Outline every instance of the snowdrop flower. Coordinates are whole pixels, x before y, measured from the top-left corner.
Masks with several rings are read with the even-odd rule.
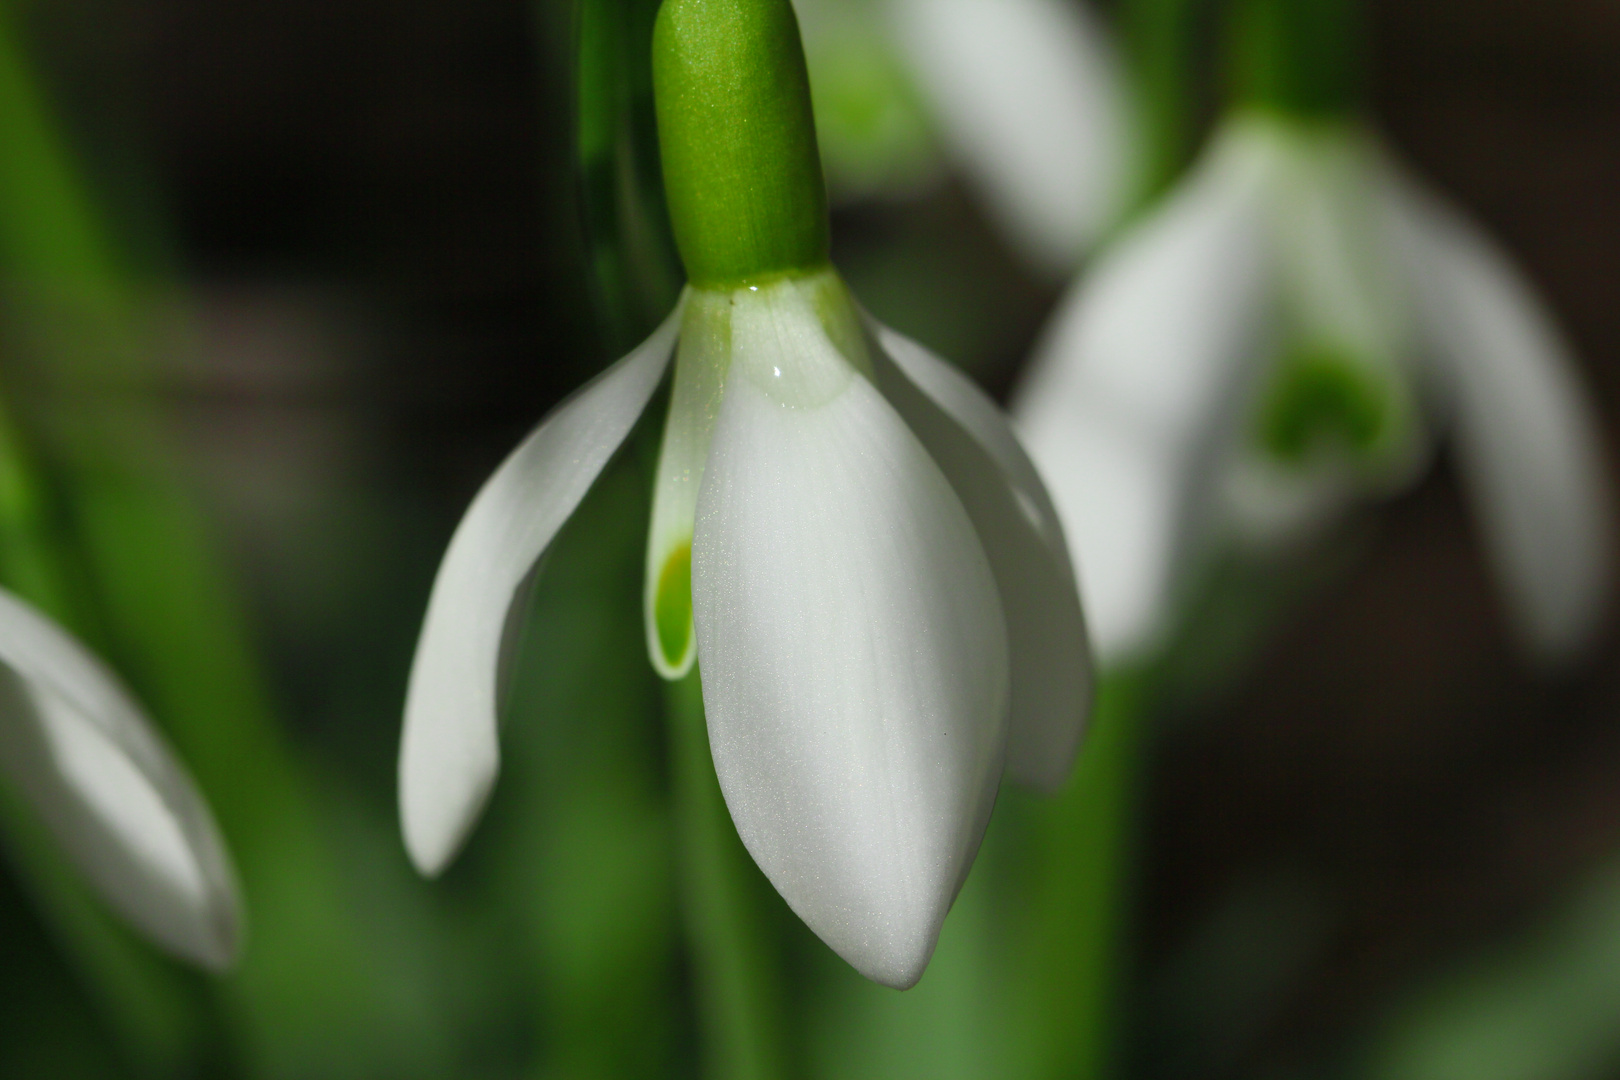
[[[1080,257],[1124,209],[1135,163],[1131,118],[1122,67],[1109,34],[1082,0],[794,0],[803,18],[818,111],[834,184],[862,195],[887,186],[914,186],[929,175],[927,130],[931,126],[1003,232],[1036,269],[1059,275],[1070,273]]]
[[[1534,658],[1566,659],[1587,639],[1600,615],[1609,578],[1610,504],[1595,423],[1566,346],[1543,307],[1508,259],[1479,229],[1400,168],[1371,133],[1347,120],[1306,121],[1250,110],[1229,118],[1195,168],[1158,208],[1118,241],[1060,305],[1013,407],[1068,528],[1099,655],[1105,663],[1140,656],[1164,639],[1195,556],[1223,543],[1266,549],[1299,539],[1355,500],[1394,492],[1418,475],[1438,434],[1450,434],[1514,627]]]
[[[0,776],[34,808],[67,855],[110,905],[144,935],[180,957],[216,971],[228,967],[237,953],[241,919],[233,873],[222,838],[202,797],[174,755],[112,673],[48,618],[6,591],[0,589]]]
[[[690,283],[674,313],[642,344],[549,415],[484,485],[453,538],[435,583],[410,678],[400,765],[402,827],[415,865],[433,875],[452,858],[484,804],[497,772],[502,648],[538,560],[651,400],[673,358],[674,376],[654,494],[646,573],[646,636],[653,664],[664,677],[681,677],[699,658],[711,749],[722,790],[745,846],[789,904],[826,942],[869,978],[902,989],[918,979],[977,848],[1004,769],[1048,788],[1060,782],[1073,758],[1090,695],[1085,633],[1066,546],[1048,496],[999,410],[963,376],[910,341],[863,316],[828,261],[827,218],[802,55],[789,0],[665,0],[655,32],[654,69],[661,149],[672,222]]]

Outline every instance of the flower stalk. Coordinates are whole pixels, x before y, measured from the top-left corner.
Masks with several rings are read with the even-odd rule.
[[[1125,988],[1134,930],[1131,915],[1135,886],[1141,776],[1151,718],[1149,680],[1140,672],[1115,672],[1100,681],[1092,727],[1072,778],[1056,799],[1034,808],[1030,821],[1034,872],[1019,902],[1027,913],[1009,984],[1028,996],[1022,1012],[1033,1019],[1032,1052],[1040,1076],[1108,1078],[1119,1074]]]
[[[722,797],[710,753],[697,668],[685,677],[665,684],[665,706],[671,750],[673,807],[677,839],[682,917],[697,990],[704,1075],[715,1080],[774,1080],[787,1076],[780,945],[773,934],[769,890],[739,840]]]
[[[1234,0],[1229,27],[1228,63],[1232,104],[1276,111],[1298,119],[1347,119],[1361,103],[1363,92],[1363,39],[1360,10],[1356,0]]]
[[[575,26],[577,47],[575,144],[579,162],[581,206],[593,287],[592,293],[606,343],[616,356],[634,345],[661,319],[679,295],[682,277],[669,226],[658,157],[650,55],[659,0],[578,0]]]
[[[827,203],[815,133],[808,78],[796,20],[789,0],[665,0],[654,28],[653,75],[666,196],[678,248],[692,286],[717,289],[818,269],[827,263],[830,243]]]
[[[1139,160],[1134,206],[1146,205],[1169,187],[1185,168],[1194,147],[1194,105],[1196,94],[1198,24],[1207,0],[1123,0],[1121,15],[1136,91]]]

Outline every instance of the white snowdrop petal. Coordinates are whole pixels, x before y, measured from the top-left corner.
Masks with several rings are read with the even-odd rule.
[[[889,0],[898,41],[934,111],[948,145],[1010,235],[1038,266],[1056,273],[1070,272],[1083,252],[1122,209],[1132,165],[1128,117],[1121,66],[1104,31],[1084,4],[1055,0]]]
[[[1391,493],[1409,483],[1425,462],[1428,445],[1401,345],[1407,337],[1399,277],[1380,225],[1381,207],[1376,185],[1380,160],[1376,144],[1361,129],[1347,125],[1301,126],[1281,119],[1247,116],[1238,121],[1251,138],[1269,140],[1284,178],[1272,202],[1273,234],[1279,254],[1276,360],[1249,389],[1249,409],[1228,445],[1214,482],[1221,534],[1239,548],[1272,556],[1315,536],[1358,500]],[[1362,391],[1377,415],[1375,440],[1361,445],[1318,444],[1297,456],[1280,455],[1261,438],[1265,412],[1299,375],[1301,364],[1327,365]]]
[[[1279,145],[1286,146],[1288,178],[1275,208],[1279,222],[1275,231],[1286,269],[1278,281],[1290,302],[1293,320],[1300,330],[1338,346],[1362,362],[1392,365],[1401,328],[1393,315],[1400,310],[1400,287],[1379,228],[1379,204],[1376,181],[1379,158],[1376,143],[1355,128],[1298,131],[1273,120]]]
[[[1073,763],[1090,708],[1092,689],[1090,649],[1067,544],[1049,495],[999,407],[965,375],[904,336],[869,319],[878,344],[877,377],[880,388],[944,472],[971,518],[996,578],[1007,626],[1011,678],[1007,768],[1019,780],[1051,791],[1063,783]]]
[[[497,715],[500,704],[503,651],[524,584],[538,560],[637,421],[662,378],[677,337],[683,307],[679,306],[646,341],[554,410],[502,464],[476,496],[453,536],[434,584],[409,679],[399,769],[400,810],[407,850],[423,874],[437,874],[455,854],[485,804],[498,768]]]
[[[0,589],[0,772],[35,808],[72,861],[114,909],[145,935],[173,953],[214,970],[228,967],[238,952],[241,918],[235,881],[223,841],[202,797],[180,763],[114,676],[49,618]]]
[[[863,975],[899,989],[919,979],[989,818],[1003,765],[1008,687],[1006,637],[994,579],[967,514],[938,467],[878,391],[839,356],[811,316],[767,310],[754,319],[740,310],[732,326],[736,347],[699,500],[692,578],[704,696],[715,768],[739,834],[761,868],[804,922]]]
[[[1588,642],[1608,603],[1612,575],[1613,503],[1593,411],[1567,345],[1530,285],[1495,244],[1462,216],[1408,182],[1394,180],[1389,189],[1392,224],[1410,262],[1414,299],[1423,327],[1435,381],[1452,412],[1459,459],[1490,556],[1520,636],[1534,657],[1551,664],[1568,660]]]
[[[1208,484],[1221,441],[1232,436],[1255,366],[1268,341],[1275,269],[1267,218],[1277,163],[1264,142],[1240,127],[1228,131],[1162,207],[1119,240],[1065,298],[1045,332],[1012,404],[1016,427],[1052,493],[1074,558],[1097,659],[1110,664],[1152,648],[1168,625],[1177,567],[1209,508]]]

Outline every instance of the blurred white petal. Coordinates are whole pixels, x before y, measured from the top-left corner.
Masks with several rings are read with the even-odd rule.
[[[1392,366],[1405,327],[1396,314],[1400,309],[1399,275],[1383,240],[1377,182],[1380,165],[1378,146],[1361,130],[1350,126],[1299,129],[1282,121],[1246,117],[1237,122],[1266,130],[1279,144],[1285,178],[1274,211],[1273,237],[1281,248],[1284,269],[1277,282],[1285,297],[1285,317],[1295,328],[1331,343],[1360,361]]]
[[[226,969],[237,955],[242,918],[227,852],[204,800],[179,762],[111,672],[45,616],[0,589],[0,772],[31,802],[74,863],[117,911],[150,938],[178,955],[212,969]]]
[[[1390,206],[1397,239],[1410,259],[1412,287],[1436,383],[1452,413],[1459,459],[1492,562],[1521,639],[1537,659],[1554,663],[1570,659],[1589,640],[1607,605],[1612,575],[1613,505],[1594,414],[1566,343],[1528,282],[1482,231],[1413,185],[1396,180],[1390,187]]]
[[[537,561],[643,412],[666,368],[680,326],[681,304],[644,343],[555,409],[502,464],[477,495],[457,529],[436,577],[409,679],[399,771],[401,817],[408,851],[421,873],[437,874],[457,851],[487,799],[498,768],[497,717],[503,682],[503,656],[510,629],[521,616],[520,593]]]
[[[692,630],[689,569],[696,503],[729,360],[730,294],[703,290],[688,290],[673,384],[656,474],[645,571],[643,611],[648,650],[654,669],[667,680],[684,677],[696,659],[696,640]]]
[[[907,338],[873,320],[869,323],[878,342],[877,377],[880,388],[946,475],[971,518],[995,576],[1006,620],[1011,680],[1007,767],[1018,780],[1049,790],[1058,787],[1069,774],[1091,704],[1092,684],[1090,650],[1068,549],[1049,495],[999,407],[962,373]]]
[[[1236,446],[1212,483],[1213,494],[1220,507],[1220,529],[1236,547],[1253,557],[1277,558],[1320,536],[1323,529],[1340,520],[1348,510],[1366,496],[1365,478],[1342,460],[1279,462],[1246,438]]]
[[[716,771],[739,833],[753,857],[800,918],[861,973],[885,985],[904,988],[921,976],[948,908],[970,865],[994,801],[1004,756],[1008,686],[1006,634],[993,576],[967,515],[936,464],[877,390],[838,353],[799,294],[776,293],[739,307],[733,321],[734,356],[699,500],[692,575],[703,689]]]
[[[1424,462],[1427,443],[1402,349],[1408,334],[1400,300],[1400,276],[1384,241],[1376,182],[1380,161],[1376,145],[1359,128],[1337,125],[1302,127],[1274,118],[1247,116],[1233,122],[1275,145],[1282,178],[1272,210],[1271,236],[1279,251],[1277,334],[1273,360],[1248,389],[1248,409],[1215,480],[1223,530],[1238,544],[1260,553],[1273,553],[1314,535],[1358,499],[1392,492],[1410,481]],[[1264,443],[1265,413],[1300,375],[1302,365],[1332,365],[1345,382],[1358,388],[1380,425],[1376,439],[1365,445],[1340,445],[1337,430],[1321,431],[1297,457],[1277,454]]]
[[[1240,128],[1230,131],[1157,211],[1119,239],[1061,303],[1014,398],[1013,412],[1023,440],[1053,496],[1071,546],[1096,655],[1109,664],[1151,648],[1167,628],[1179,562],[1208,505],[1207,482],[1222,438],[1232,438],[1253,369],[1268,344],[1275,270],[1268,218],[1276,188],[1276,162],[1268,147]]]
[[[1124,206],[1132,155],[1121,66],[1106,35],[1086,5],[1065,0],[889,0],[898,40],[939,122],[943,137],[1010,236],[1037,266],[1066,274]]]
[[[801,31],[811,85],[817,135],[829,192],[834,202],[874,197],[914,195],[939,179],[945,164],[923,102],[888,26],[882,3],[871,0],[793,0]]]

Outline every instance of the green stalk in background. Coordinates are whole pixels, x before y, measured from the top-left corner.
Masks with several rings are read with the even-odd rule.
[[[671,236],[659,167],[650,58],[653,28],[660,0],[576,0],[576,142],[586,243],[608,355],[621,355],[645,337],[675,303],[683,281]]]
[[[673,795],[683,920],[694,969],[703,1049],[704,1076],[711,1080],[774,1080],[788,1076],[779,943],[771,933],[772,893],[738,837],[723,798],[711,758],[697,667],[683,679],[666,685],[666,706],[671,746]]]
[[[1123,0],[1120,19],[1136,95],[1141,146],[1135,209],[1147,205],[1168,189],[1189,163],[1197,145],[1200,92],[1199,49],[1201,22],[1209,9],[1208,0]]]
[[[1228,28],[1227,65],[1231,104],[1272,109],[1303,119],[1342,119],[1359,108],[1364,96],[1365,45],[1360,10],[1355,0],[1234,0]]]
[[[1120,1074],[1121,1035],[1126,1015],[1121,1001],[1133,928],[1130,913],[1134,896],[1139,795],[1153,699],[1145,676],[1135,673],[1113,672],[1102,679],[1089,731],[1074,774],[1057,798],[1024,806],[1028,845],[1024,873],[1014,878],[1013,924],[1024,931],[1011,948],[1010,990],[1018,996],[1028,1030],[1031,1076],[1043,1078],[1084,1077],[1097,1080]]]
[[[381,942],[347,890],[306,776],[279,732],[235,597],[151,400],[150,355],[160,344],[152,287],[142,284],[118,258],[30,73],[12,26],[0,19],[0,229],[3,323],[15,402],[63,511],[65,527],[4,571],[42,603],[94,646],[126,677],[167,732],[212,803],[240,870],[248,912],[248,943],[241,967],[217,986],[242,1062],[251,1074],[314,1076],[369,1074],[384,1061],[399,1075],[428,1075],[442,1056],[436,1009],[423,1005],[423,994],[389,982],[378,952],[411,947],[408,942]],[[86,598],[70,611],[50,600],[52,592]],[[54,562],[64,569],[41,575],[37,566]],[[13,533],[6,545],[25,551]]]
[[[680,983],[677,968],[681,937],[676,900],[676,847],[662,747],[662,686],[645,661],[640,573],[644,557],[652,428],[649,424],[627,453],[608,468],[548,551],[514,662],[514,679],[503,735],[503,783],[475,843],[506,911],[498,921],[485,912],[484,923],[502,926],[501,952],[509,958],[503,1003],[521,1008],[539,1033],[532,1076],[632,1080],[679,1074]]]

